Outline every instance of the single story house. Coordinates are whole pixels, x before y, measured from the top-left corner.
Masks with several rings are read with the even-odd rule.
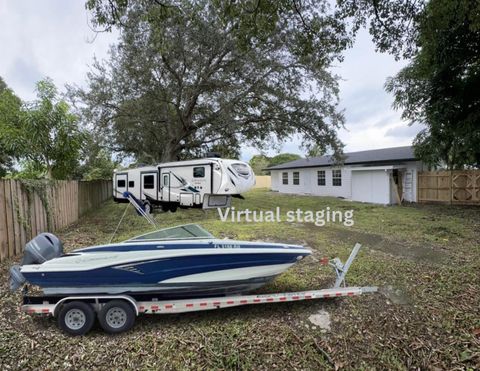
[[[424,164],[415,157],[412,146],[406,146],[346,153],[342,165],[336,165],[330,156],[301,159],[267,168],[271,173],[271,190],[285,193],[340,197],[356,201],[384,204],[394,204],[402,201],[417,202],[417,172],[423,170]]]

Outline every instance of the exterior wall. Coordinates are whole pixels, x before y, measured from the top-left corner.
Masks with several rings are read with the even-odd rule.
[[[332,170],[337,168],[308,168],[281,170],[271,170],[272,186],[272,190],[284,193],[307,194],[322,196],[326,196],[350,198],[351,196],[351,167],[340,168],[342,172],[342,186],[332,186]],[[326,186],[319,186],[317,183],[317,170],[324,170],[326,174]],[[293,185],[293,174],[296,170],[300,173],[300,185]],[[284,185],[282,182],[282,172],[288,172],[288,185]]]
[[[366,167],[363,165],[347,165],[341,168],[342,174],[342,186],[333,186],[332,181],[332,170],[340,168],[325,167],[292,169],[284,170],[271,170],[272,190],[283,193],[304,194],[308,194],[320,196],[342,197],[348,199],[352,199],[352,170],[358,167]],[[357,172],[375,173],[374,178],[375,187],[374,202],[382,204],[390,204],[397,203],[393,190],[389,174],[389,172],[384,170],[360,170]],[[423,169],[423,163],[419,161],[410,161],[403,164],[405,168],[401,169],[402,173],[402,184],[404,200],[408,202],[417,202],[417,173]],[[321,186],[317,185],[317,170],[324,170],[326,177],[326,186]],[[300,185],[293,185],[293,172],[297,170],[300,174]],[[282,172],[288,172],[288,185],[283,185],[282,180]]]
[[[274,191],[278,192],[279,190],[281,179],[280,180],[281,175],[281,171],[271,171],[271,190]]]

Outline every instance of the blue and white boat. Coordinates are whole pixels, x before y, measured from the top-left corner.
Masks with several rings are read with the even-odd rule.
[[[60,240],[53,235],[45,233],[38,236],[27,244],[25,256],[22,264],[11,268],[11,288],[15,289],[26,283],[38,286],[42,289],[45,295],[86,294],[130,294],[154,293],[163,298],[187,298],[239,294],[249,292],[262,286],[311,253],[309,249],[299,245],[276,243],[238,241],[226,239],[218,239],[197,224],[190,224],[164,229],[138,236],[123,242],[78,249],[64,255]]]

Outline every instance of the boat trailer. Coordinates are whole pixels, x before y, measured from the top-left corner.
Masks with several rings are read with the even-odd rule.
[[[377,291],[377,287],[347,287],[345,281],[346,275],[351,265],[359,252],[361,245],[357,243],[344,265],[338,258],[331,259],[325,258],[320,259],[320,264],[332,266],[337,276],[333,288],[295,292],[245,295],[173,300],[158,300],[154,294],[109,295],[31,296],[24,292],[23,303],[21,310],[29,314],[35,314],[56,317],[60,328],[70,335],[84,335],[92,328],[96,317],[104,331],[113,334],[128,331],[133,325],[137,316],[143,314],[168,314],[201,311],[249,305],[321,299],[328,299],[351,296],[356,296]]]

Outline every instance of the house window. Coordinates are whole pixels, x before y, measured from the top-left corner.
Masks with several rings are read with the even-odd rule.
[[[145,175],[143,179],[144,183],[144,189],[154,189],[154,175]]]
[[[124,188],[126,185],[126,181],[123,179],[119,180],[117,182],[117,187],[120,188]]]
[[[194,167],[193,170],[193,177],[196,178],[201,178],[205,177],[205,168],[203,167]]]
[[[282,184],[284,185],[288,185],[288,172],[283,172],[282,175]]]
[[[317,184],[320,186],[325,186],[326,184],[326,178],[325,171],[323,170],[319,171],[317,171]]]
[[[299,185],[300,182],[299,179],[300,181],[299,176],[299,172],[293,172],[293,184],[295,185]]]
[[[129,188],[133,188],[134,186],[134,181],[129,181],[128,186]]]
[[[341,186],[342,184],[342,177],[341,170],[332,170],[332,185],[335,186]]]

